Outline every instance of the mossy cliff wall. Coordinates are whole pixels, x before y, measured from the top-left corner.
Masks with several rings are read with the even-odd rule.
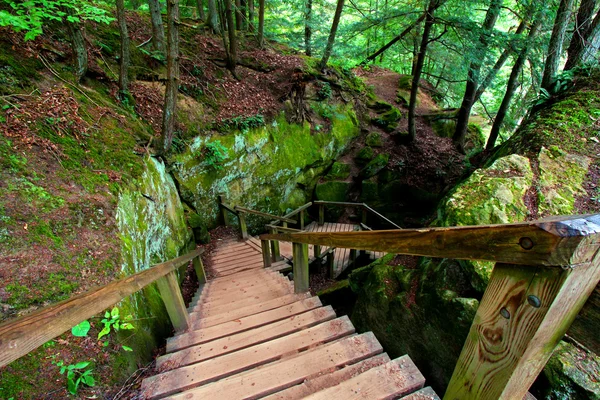
[[[163,162],[148,156],[144,161],[144,171],[141,177],[120,195],[117,211],[117,221],[122,244],[122,269],[124,275],[131,275],[146,269],[153,265],[176,257],[193,248],[193,235],[185,220],[183,206],[173,179],[168,173]],[[120,303],[122,314],[132,314],[137,321],[135,334],[126,345],[135,349],[135,359],[150,359],[152,352],[162,340],[170,334],[170,322],[156,285],[153,284]]]
[[[445,226],[511,223],[553,215],[566,215],[598,211],[579,207],[581,198],[590,198],[585,185],[595,181],[594,172],[598,170],[597,126],[590,115],[600,115],[600,86],[594,81],[581,86],[530,119],[496,154],[484,167],[477,170],[467,179],[455,187],[439,204],[436,226]],[[441,394],[445,391],[482,295],[487,285],[493,267],[492,263],[431,259],[423,258],[412,269],[384,259],[379,263],[354,272],[350,278],[351,286],[359,296],[351,319],[359,330],[373,330],[392,357],[408,353]],[[600,399],[600,358],[594,353],[562,341],[532,389],[539,399]],[[573,326],[583,323],[580,319],[585,318],[584,333],[593,337],[600,328],[600,312],[597,301],[591,298]]]
[[[282,116],[263,127],[244,132],[236,131],[225,134],[213,133],[209,135],[196,137],[190,147],[183,153],[172,158],[172,168],[183,200],[194,209],[194,225],[203,225],[210,228],[217,224],[218,208],[217,196],[222,193],[229,204],[238,205],[280,215],[309,201],[317,181],[323,173],[343,152],[353,139],[359,135],[358,121],[352,107],[340,105],[332,108],[331,127],[328,131],[311,131],[310,124],[291,124]],[[226,159],[215,166],[204,150],[207,143],[220,141],[226,150]],[[251,219],[248,224],[253,228]]]

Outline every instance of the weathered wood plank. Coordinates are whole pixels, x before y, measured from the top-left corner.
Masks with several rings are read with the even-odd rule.
[[[199,388],[193,389],[171,397],[173,399],[216,399],[226,392],[229,398],[239,400],[259,398],[302,382],[305,379],[316,374],[351,363],[354,363],[382,352],[382,348],[372,333],[367,333],[362,335],[339,340],[329,344],[320,346],[297,357],[272,363],[259,368],[230,377]]]
[[[91,317],[101,312],[171,272],[202,254],[203,250],[199,249],[188,254],[170,261],[160,264],[131,276],[113,282],[100,288],[96,288],[59,303],[43,308],[32,313],[0,325],[0,367],[5,365],[28,353],[43,344],[70,329],[82,321]]]
[[[167,352],[170,353],[157,359],[157,368],[162,368],[167,365],[173,368],[212,358],[222,354],[225,354],[287,335],[332,319],[336,317],[334,310],[329,306],[315,309],[275,322],[243,332],[197,345],[193,344],[188,351],[180,351],[181,349],[176,341],[167,340]]]
[[[600,286],[597,286],[593,292],[569,329],[567,334],[586,347],[595,353],[600,355],[600,335],[597,333],[600,332]]]
[[[308,253],[308,246],[305,244],[293,243],[293,266],[294,284],[294,288],[296,293],[300,293],[305,292],[309,290],[309,276]]]
[[[282,356],[301,352],[318,345],[336,340],[354,333],[354,328],[348,317],[342,317],[287,336],[247,348],[240,351],[162,373],[143,380],[142,388],[142,396],[151,400],[200,386],[273,361],[279,360]]]
[[[239,211],[238,216],[242,240],[247,240],[249,236],[248,233],[247,225],[246,221],[246,217],[245,213]]]
[[[591,261],[598,248],[598,240],[583,240],[587,237],[596,236],[600,233],[600,215],[576,217],[502,225],[474,226],[396,230],[347,232],[343,233],[304,233],[269,235],[261,235],[262,239],[277,240],[324,245],[335,247],[356,248],[367,250],[401,254],[461,259],[493,261],[526,265],[571,266]]]
[[[189,315],[186,308],[179,285],[179,282],[175,271],[173,271],[156,281],[164,304],[173,326],[176,332],[183,332],[189,328]]]
[[[425,379],[413,362],[408,356],[403,356],[383,365],[369,370],[355,377],[328,389],[323,390],[306,397],[307,400],[326,400],[337,399],[352,400],[356,399],[383,400],[391,399],[406,395],[424,387]]]
[[[431,387],[426,387],[414,393],[404,397],[402,397],[402,400],[440,400],[440,399]]]
[[[317,296],[313,298],[304,300],[282,307],[246,317],[237,320],[206,328],[200,330],[196,330],[173,337],[169,341],[176,343],[176,347],[187,347],[195,344],[199,344],[254,328],[284,319],[322,306]]]
[[[234,307],[239,308],[254,304],[257,302],[263,302],[290,294],[288,290],[287,292],[282,288],[279,289],[256,294],[250,297],[230,302],[230,303],[213,304],[209,302],[203,304],[201,308],[201,312],[203,316],[209,316],[223,313]]]
[[[496,265],[447,390],[444,399],[522,399],[551,355],[554,348],[563,336],[579,311],[600,280],[600,254],[593,262],[570,269],[539,267],[528,267],[500,264]]]
[[[200,256],[193,259],[193,264],[197,279],[198,279],[199,284],[203,284],[207,282],[206,275],[203,263],[201,258]]]
[[[332,387],[356,376],[378,366],[385,364],[391,361],[388,354],[385,353],[375,356],[332,372],[326,372],[318,376],[309,378],[299,385],[297,385],[263,398],[265,400],[299,400],[319,391]]]

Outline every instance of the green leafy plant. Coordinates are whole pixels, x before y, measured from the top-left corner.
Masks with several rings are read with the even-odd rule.
[[[205,163],[212,169],[219,170],[223,168],[223,163],[227,158],[227,148],[225,148],[219,140],[214,141],[206,143],[206,145],[199,151],[195,154],[197,157],[204,158]]]
[[[59,361],[57,362],[53,362],[56,366],[60,368],[60,374],[64,375],[66,371],[67,383],[67,390],[74,395],[77,393],[79,387],[82,383],[90,387],[95,386],[95,378],[92,376],[93,368],[88,368],[92,362],[87,361],[74,364],[65,365],[63,361]]]
[[[332,94],[332,92],[331,85],[327,82],[319,82],[319,89],[316,94],[319,101],[327,100],[327,99],[331,98]]]
[[[129,322],[134,318],[130,315],[128,315],[122,319],[118,307],[114,307],[110,312],[106,310],[104,317],[101,321],[104,325],[103,329],[98,333],[97,339],[99,340],[103,337],[109,335],[112,331],[127,330],[131,330],[135,329],[133,325]],[[126,346],[121,347],[126,351],[132,351],[132,349]],[[108,340],[103,343],[104,346],[108,346]]]
[[[80,337],[85,337],[87,336],[90,329],[91,329],[91,325],[89,321],[85,320],[86,321],[83,321],[79,324],[75,326],[71,329],[71,334],[72,332],[73,336]]]
[[[251,116],[240,116],[228,119],[224,119],[218,124],[216,128],[221,132],[229,132],[233,130],[239,130],[245,133],[251,129],[257,128],[265,125],[265,120],[263,114],[258,114]]]

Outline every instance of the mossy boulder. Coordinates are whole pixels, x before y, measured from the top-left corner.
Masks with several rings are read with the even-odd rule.
[[[378,205],[380,202],[379,189],[379,185],[376,176],[367,180],[363,180],[361,184],[361,192],[360,199],[362,202],[369,203],[369,205],[374,206]]]
[[[575,213],[575,203],[576,197],[586,194],[583,185],[585,179],[592,161],[589,157],[573,154],[568,154],[555,145],[549,149],[542,148],[538,156],[540,175],[540,188],[538,194],[539,206],[539,210],[542,214],[561,215],[567,215]]]
[[[365,144],[368,146],[373,147],[382,147],[383,145],[383,141],[380,133],[376,132],[372,132],[367,135],[367,136],[365,140]]]
[[[351,170],[351,165],[339,162],[334,162],[331,167],[331,168],[325,177],[326,180],[342,180],[346,179],[350,176]]]
[[[399,122],[403,116],[401,111],[394,107],[391,109],[383,113],[372,119],[372,123],[382,128],[387,132],[393,132],[396,128]]]
[[[367,107],[379,113],[383,113],[392,110],[394,107],[390,104],[384,101],[380,100],[376,98],[372,98],[367,104]]]
[[[317,200],[340,202],[347,201],[347,195],[350,188],[351,183],[347,182],[337,181],[333,181],[317,184],[315,192],[315,196]]]
[[[364,167],[360,172],[360,176],[366,179],[370,178],[378,174],[382,170],[386,167],[389,161],[389,154],[381,153],[383,154],[379,154]]]
[[[375,152],[373,148],[368,146],[367,147],[363,147],[357,154],[355,157],[356,162],[359,164],[366,164],[372,160],[375,156]]]

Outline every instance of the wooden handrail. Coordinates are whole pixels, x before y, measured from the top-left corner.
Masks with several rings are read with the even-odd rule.
[[[289,223],[296,223],[297,221],[293,219],[278,216],[267,213],[262,212],[242,207],[236,205],[234,208],[238,213],[243,213],[252,214],[260,216],[267,218],[278,220]]]
[[[556,218],[538,221],[503,225],[472,226],[397,230],[347,232],[311,232],[271,235],[262,235],[260,239],[287,241],[292,242],[402,254],[459,259],[492,261],[527,265],[570,266],[589,262],[597,249],[598,244],[584,240],[591,230],[600,229],[600,215]]]
[[[398,229],[402,229],[401,227],[386,217],[376,211],[370,207],[366,204],[363,203],[363,208],[389,224],[397,228]]]
[[[363,203],[345,202],[325,201],[318,200],[313,202],[313,204],[318,205],[323,205],[344,206],[349,206],[347,207],[354,206],[361,207],[365,204]]]
[[[327,205],[349,207],[360,207],[365,211],[372,213],[372,214],[398,229],[402,229],[401,227],[392,221],[369,206],[365,203],[342,202],[324,201],[315,201],[313,204],[321,206],[321,207]],[[366,223],[366,215],[363,215],[363,223]],[[320,210],[320,219],[322,213]]]
[[[90,318],[117,303],[126,297],[167,276],[183,265],[197,258],[203,253],[203,249],[197,249],[181,257],[159,264],[130,276],[119,279],[104,286],[93,289],[56,304],[45,307],[32,313],[7,322],[0,325],[0,367],[4,366],[67,331],[84,320]]]
[[[303,232],[302,230],[286,227],[279,226],[270,224],[269,225],[265,225],[266,228],[271,229],[275,231],[286,232],[292,233]]]
[[[227,211],[235,215],[236,216],[238,216],[238,212],[237,211],[226,204],[222,203],[220,206]]]
[[[289,213],[285,215],[284,214],[284,218],[290,218],[300,213],[301,212],[306,210],[312,206],[313,204],[314,203],[310,202],[303,205]],[[280,223],[282,221],[276,220],[275,221],[271,221],[271,225],[276,225]]]

